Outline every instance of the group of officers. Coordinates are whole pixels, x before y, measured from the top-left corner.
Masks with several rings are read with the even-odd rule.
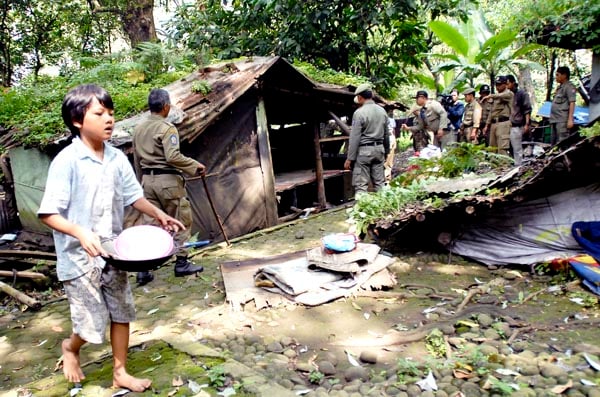
[[[429,99],[426,91],[418,91],[416,97],[416,105],[410,111],[415,121],[413,126],[402,125],[402,129],[411,132],[414,142],[414,147],[417,152],[431,143],[443,149],[449,144],[458,141],[485,145],[497,148],[497,153],[512,156],[516,165],[520,165],[523,159],[522,138],[531,132],[531,116],[532,108],[529,94],[519,87],[514,75],[497,76],[495,80],[496,93],[492,94],[489,85],[484,84],[479,89],[479,95],[477,99],[475,89],[468,87],[462,92],[465,102],[464,109],[458,101],[456,90],[452,96],[452,103],[445,107],[437,101]],[[559,85],[554,94],[549,121],[551,129],[551,144],[553,145],[567,137],[574,124],[573,117],[576,98],[576,89],[570,81],[570,71],[568,67],[558,67],[556,74],[556,81]],[[462,118],[455,118],[459,113],[455,109],[463,109]]]
[[[480,85],[478,98],[474,88],[468,87],[462,91],[465,102],[464,107],[458,100],[458,92],[454,91],[451,96],[451,101],[446,107],[436,100],[429,98],[427,91],[418,90],[415,97],[416,104],[409,112],[414,119],[413,125],[401,124],[401,130],[411,132],[415,153],[432,144],[442,149],[455,142],[469,142],[475,144],[483,144],[496,148],[497,153],[512,156],[516,165],[521,165],[523,158],[522,137],[531,132],[531,114],[532,108],[529,94],[519,87],[514,75],[497,76],[494,81],[496,92],[492,94],[489,84]],[[353,185],[355,193],[366,192],[370,181],[375,191],[385,184],[384,163],[391,150],[389,139],[396,139],[388,127],[388,117],[384,109],[374,102],[371,87],[367,84],[362,84],[355,90],[355,102],[362,106],[354,113],[347,160],[344,167],[353,172]],[[551,145],[568,137],[574,125],[574,113],[576,97],[576,89],[570,81],[570,69],[564,66],[557,68],[555,78],[559,85],[554,95],[549,121],[551,129]]]

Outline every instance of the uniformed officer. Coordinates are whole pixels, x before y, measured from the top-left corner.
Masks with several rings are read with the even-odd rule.
[[[141,178],[145,198],[171,216],[179,220],[185,226],[185,230],[180,230],[174,237],[177,247],[175,270],[175,276],[179,277],[193,274],[203,271],[203,266],[197,266],[188,259],[188,252],[182,245],[189,240],[191,234],[192,216],[192,210],[186,195],[183,173],[191,176],[205,174],[205,165],[191,158],[184,156],[180,151],[180,143],[178,131],[172,124],[165,120],[171,108],[169,93],[163,89],[153,89],[149,94],[148,103],[151,114],[146,120],[135,127],[133,135],[134,163],[136,171]],[[140,272],[137,276],[137,282],[142,285],[152,281],[153,275],[149,272]],[[153,220],[143,218],[145,225]]]
[[[489,145],[489,134],[484,134],[484,130],[487,122],[487,119],[490,113],[492,106],[493,100],[489,98],[490,92],[490,86],[486,84],[482,84],[479,90],[479,95],[478,102],[481,106],[482,110],[481,120],[479,128],[479,134],[480,136],[479,141],[486,144],[486,146]]]
[[[507,75],[507,88],[514,93],[511,116],[510,117],[511,124],[510,138],[513,156],[515,165],[521,165],[523,157],[523,136],[529,133],[530,117],[532,109],[529,94],[524,90],[518,88],[518,84],[515,77],[512,75]]]
[[[560,84],[555,92],[551,107],[550,119],[549,120],[551,128],[551,144],[553,145],[569,136],[569,131],[574,125],[574,121],[573,117],[575,108],[576,94],[576,89],[570,81],[570,68],[563,66],[557,68],[555,76],[556,82]]]
[[[418,90],[415,99],[418,107],[417,111],[416,124],[410,127],[405,124],[401,125],[403,130],[411,131],[415,140],[415,150],[419,151],[428,145],[423,142],[433,143],[443,149],[449,144],[455,142],[455,136],[448,128],[449,122],[446,111],[442,105],[437,101],[428,99],[428,93],[422,90]],[[416,144],[417,140],[421,143],[418,145]]]
[[[475,99],[475,90],[469,87],[462,92],[465,98],[466,104],[464,110],[463,118],[461,126],[461,137],[463,137],[464,141],[476,144],[479,144],[479,130],[481,119],[482,110],[480,105]]]
[[[487,120],[484,133],[488,132],[490,137],[489,142],[490,147],[497,147],[497,153],[509,156],[510,142],[510,127],[511,129],[510,116],[512,111],[513,95],[512,91],[507,89],[507,80],[505,76],[498,76],[495,82],[498,93],[489,95],[493,101],[491,110]]]
[[[353,113],[347,158],[343,167],[349,171],[354,162],[352,182],[355,194],[367,192],[369,180],[377,192],[385,183],[384,163],[390,149],[388,126],[388,117],[384,108],[373,102],[373,92],[370,84],[360,84],[355,91],[354,102],[362,106]]]

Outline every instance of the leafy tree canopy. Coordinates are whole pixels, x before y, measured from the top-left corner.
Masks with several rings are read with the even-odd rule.
[[[20,85],[0,92],[0,126],[13,129],[18,135],[18,141],[26,145],[43,146],[65,133],[65,129],[60,110],[63,98],[69,89],[79,84],[90,83],[101,84],[111,95],[115,104],[115,116],[117,120],[129,117],[147,108],[147,95],[152,88],[165,86],[189,73],[195,66],[186,54],[181,54],[165,49],[160,44],[145,43],[140,48],[131,52],[105,57],[86,57],[74,60],[77,67],[64,67],[58,77],[41,76],[35,81],[32,76],[22,81]],[[1,152],[7,148],[0,148]]]
[[[515,17],[511,25],[513,28],[523,32],[524,36],[530,41],[555,47],[571,49],[589,48],[600,52],[600,2],[584,0],[560,0],[544,1],[536,0],[531,4],[523,4],[520,11],[515,13]]]
[[[464,18],[467,12],[459,6],[466,3],[462,0],[412,1],[406,0],[366,0],[359,2],[349,2],[345,0],[256,0],[234,1],[232,8],[224,8],[219,0],[208,0],[201,5],[185,4],[179,7],[168,29],[171,39],[201,53],[209,53],[221,59],[249,55],[262,55],[277,54],[293,61],[299,60],[309,62],[316,66],[364,76],[376,85],[379,92],[389,97],[394,95],[394,87],[411,76],[412,69],[422,66],[421,54],[427,53],[429,43],[426,23],[429,19],[449,15]]]

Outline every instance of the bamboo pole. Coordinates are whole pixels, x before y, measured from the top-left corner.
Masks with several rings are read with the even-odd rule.
[[[1,291],[9,295],[21,303],[22,303],[35,310],[39,310],[42,306],[40,302],[17,290],[5,283],[0,280],[0,291]]]
[[[15,272],[4,270],[0,270],[0,277],[14,277],[14,276],[22,278],[37,279],[44,279],[48,278],[44,274],[36,272],[26,271],[19,271]]]

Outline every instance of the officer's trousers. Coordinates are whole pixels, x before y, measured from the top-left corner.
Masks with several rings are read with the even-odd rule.
[[[185,183],[183,176],[174,174],[165,174],[163,175],[143,175],[142,181],[142,185],[144,192],[144,197],[153,204],[164,211],[168,215],[178,220],[185,226],[185,230],[181,230],[175,234],[174,241],[178,247],[177,256],[187,256],[188,253],[186,249],[182,248],[183,244],[191,238],[192,212],[189,201],[186,196]],[[145,224],[158,224],[155,220],[143,214]]]
[[[497,147],[497,153],[509,156],[510,142],[510,134],[511,122],[507,120],[508,121],[499,122],[491,124],[491,127],[489,132],[490,136],[489,146],[493,147]]]
[[[384,164],[385,158],[385,154],[383,145],[379,145],[375,146],[367,146],[359,147],[357,158],[354,165],[352,181],[355,193],[354,194],[367,192],[369,181],[371,181],[375,191],[379,190],[385,183]]]

